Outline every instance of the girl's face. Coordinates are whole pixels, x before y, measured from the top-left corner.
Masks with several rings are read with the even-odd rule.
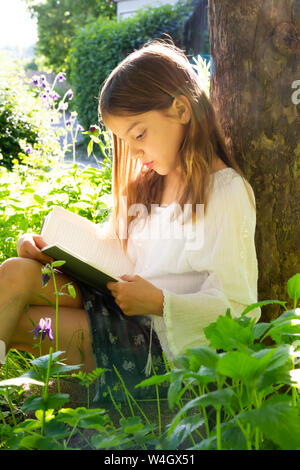
[[[178,118],[177,113],[172,111],[173,105],[167,112],[155,110],[133,116],[123,116],[111,115],[106,118],[105,124],[114,134],[125,142],[129,147],[130,157],[134,159],[139,159],[143,164],[153,162],[152,166],[147,166],[161,175],[167,175],[177,171],[179,166],[178,152],[184,137],[185,129],[184,119]]]

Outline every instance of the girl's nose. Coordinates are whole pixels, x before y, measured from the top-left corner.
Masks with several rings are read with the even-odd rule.
[[[136,159],[141,158],[142,154],[143,156],[143,152],[142,150],[135,147],[131,147],[133,146],[129,147],[129,150],[130,156],[132,159]]]

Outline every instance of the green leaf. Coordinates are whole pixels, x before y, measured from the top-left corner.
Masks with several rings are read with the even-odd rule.
[[[31,411],[42,410],[57,409],[61,407],[65,403],[69,400],[69,394],[50,394],[45,401],[43,397],[37,396],[31,396],[26,399],[21,409],[26,412]]]
[[[58,260],[56,261],[55,261],[51,263],[52,267],[58,267],[63,265],[67,262],[63,260]]]
[[[236,425],[233,420],[227,423],[222,423],[221,427],[222,439],[222,450],[247,450],[247,443],[245,437],[240,428],[237,424]]]
[[[181,391],[183,376],[182,378],[182,374],[180,374],[180,376],[175,380],[171,381],[171,383],[168,390],[168,401],[170,409],[173,410],[174,406],[176,403],[180,390]]]
[[[238,415],[238,418],[249,423],[254,427],[258,427],[266,436],[268,438],[280,446],[280,449],[285,450],[300,450],[300,422],[298,413],[296,407],[292,407],[290,403],[290,397],[283,395],[278,396],[274,396],[266,400],[260,408],[248,411]]]
[[[143,429],[144,426],[142,422],[141,423],[141,419],[142,418],[134,416],[136,417],[131,417],[127,419],[123,418],[120,419],[120,425],[121,425],[124,432],[128,434],[134,434],[142,429]]]
[[[296,274],[288,280],[287,287],[289,297],[294,300],[296,306],[300,297],[300,273],[298,273]]]
[[[40,381],[44,384],[45,383],[41,381],[45,378],[39,373],[39,371],[32,368],[23,374],[22,375],[21,377],[24,377],[26,379],[27,377],[32,379],[35,380]]]
[[[272,349],[265,349],[253,354],[255,356],[259,358],[265,355],[268,362],[267,367],[261,377],[258,383],[258,390],[262,390],[267,389],[270,385],[281,384],[290,384],[290,375],[289,373],[292,366],[291,351],[290,346],[286,345],[282,345],[275,348],[272,348],[273,354],[270,360],[267,354]]]
[[[48,367],[48,366],[50,355],[48,354],[40,357],[38,357],[36,358],[31,361],[30,361],[32,365],[36,366],[39,369],[43,371],[47,371]],[[54,362],[59,356],[65,352],[66,351],[57,351],[52,354],[52,362]]]
[[[206,407],[211,405],[215,407],[220,406],[230,406],[231,403],[235,395],[232,389],[227,388],[227,389],[218,390],[216,391],[210,392],[187,402],[183,407],[177,414],[172,421],[170,428],[168,432],[168,436],[169,438],[177,425],[182,415],[183,414],[190,409],[195,407],[202,406]]]
[[[170,436],[170,440],[171,448],[176,449],[184,440],[189,438],[190,434],[204,424],[204,419],[202,414],[195,414],[197,415],[189,416],[184,418],[179,422]]]
[[[286,301],[270,300],[264,300],[250,305],[245,308],[241,315],[242,316],[246,315],[248,312],[252,310],[265,305],[272,304],[276,303],[282,305],[284,308],[287,303]]]
[[[205,337],[210,341],[210,345],[214,348],[218,350],[220,349],[226,351],[251,345],[253,343],[254,339],[252,328],[250,325],[246,326],[242,326],[238,321],[227,316],[222,316],[220,315],[216,322],[211,323],[208,327],[204,328]]]
[[[219,359],[219,356],[214,349],[211,348],[206,346],[200,346],[195,348],[191,348],[187,350],[187,354],[191,356],[197,360],[198,364],[198,368],[202,365],[207,367],[210,368],[215,368]]]
[[[64,405],[65,403],[69,401],[70,396],[69,394],[57,393],[55,394],[49,394],[46,401],[46,409],[58,409]]]
[[[93,435],[91,439],[93,446],[95,446],[97,450],[98,449],[114,449],[118,448],[121,444],[130,443],[132,442],[132,439],[128,439],[126,434],[122,433],[124,434],[117,435],[111,434],[109,437],[98,434],[97,435]]]
[[[97,429],[98,427],[102,427],[108,422],[109,418],[107,415],[103,416],[106,411],[103,409],[88,409],[84,407],[79,407],[75,409],[69,408],[60,409],[56,418],[56,419],[69,425],[74,427],[78,425],[85,428],[92,428]]]
[[[75,299],[76,297],[76,292],[74,286],[69,284],[68,287],[68,291],[71,296]]]
[[[221,374],[236,380],[240,380],[248,386],[251,384],[253,386],[267,367],[269,362],[275,351],[271,350],[261,358],[255,357],[255,354],[251,354],[247,352],[233,351],[228,352],[221,357],[217,366],[217,371]]]
[[[278,324],[274,324],[270,329],[266,335],[271,337],[278,345],[284,342],[289,342],[288,338],[291,337],[291,339],[296,336],[298,337],[300,334],[300,318],[298,315],[298,318],[287,320]]]
[[[19,387],[25,385],[31,385],[29,384],[44,386],[44,382],[34,379],[30,377],[23,376],[18,377],[1,381],[0,382],[0,387],[10,387],[14,386]]]
[[[48,436],[42,436],[39,434],[32,434],[31,436],[27,436],[22,439],[20,443],[23,449],[24,448],[30,450],[62,450],[63,446],[60,444],[54,439]]]
[[[91,139],[89,143],[87,148],[88,156],[88,158],[91,154],[93,149],[93,140]]]
[[[44,430],[45,436],[47,436],[55,438],[61,438],[65,437],[69,434],[69,430],[63,423],[59,422],[55,419],[45,423],[45,427]]]
[[[22,409],[24,412],[40,410],[44,410],[46,409],[46,405],[44,400],[42,397],[33,395],[33,396],[28,397],[24,402],[22,408]]]
[[[135,386],[135,388],[154,385],[162,383],[166,381],[170,381],[172,373],[167,373],[166,374],[153,376],[144,380]]]
[[[270,327],[270,323],[265,323],[261,322],[263,323],[258,323],[253,326],[253,331],[254,339],[257,339],[261,337]]]
[[[43,204],[44,202],[44,198],[35,193],[33,196],[33,199],[39,203],[39,204]]]
[[[55,377],[58,374],[66,373],[71,372],[71,371],[80,369],[81,365],[68,365],[58,362],[60,363],[55,363],[51,369],[51,377]]]
[[[207,385],[209,383],[214,382],[217,380],[216,369],[214,368],[210,368],[203,366],[202,365],[198,371],[199,372],[195,372],[194,371],[193,376],[197,381],[203,385]],[[185,373],[184,378],[186,375]]]

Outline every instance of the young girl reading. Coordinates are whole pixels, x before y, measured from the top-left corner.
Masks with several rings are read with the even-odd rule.
[[[133,267],[133,274],[122,273],[122,282],[109,282],[110,297],[80,282],[73,282],[77,293],[76,299],[64,296],[59,299],[60,349],[66,351],[69,362],[81,362],[80,351],[84,356],[84,368],[102,367],[110,369],[103,377],[100,393],[105,392],[105,386],[114,387],[119,372],[129,390],[137,396],[147,394],[147,389],[133,389],[155,366],[157,373],[164,373],[163,355],[173,361],[189,348],[207,343],[203,329],[229,309],[237,317],[246,306],[257,301],[257,260],[254,240],[256,221],[255,198],[252,188],[226,147],[224,137],[212,105],[202,87],[198,77],[182,50],[167,42],[155,40],[130,54],[109,75],[102,87],[99,100],[99,118],[111,133],[113,141],[113,210],[108,223],[102,226],[103,236],[115,240],[115,256],[125,252]],[[3,348],[16,347],[31,351],[30,316],[37,324],[41,316],[51,318],[54,324],[54,311],[40,296],[47,297],[54,302],[54,288],[51,280],[43,289],[41,283],[41,266],[50,260],[40,250],[44,243],[40,236],[27,234],[18,240],[18,258],[7,259],[0,267],[0,336]],[[71,280],[62,273],[57,273],[58,288]],[[260,308],[250,312],[257,320],[260,315]],[[24,310],[26,303],[30,306],[26,317]]]

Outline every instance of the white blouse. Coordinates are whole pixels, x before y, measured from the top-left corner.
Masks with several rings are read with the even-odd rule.
[[[238,316],[247,305],[257,302],[257,291],[258,269],[254,238],[256,223],[256,213],[250,202],[242,177],[233,168],[225,168],[210,175],[211,192],[205,216],[202,211],[204,205],[198,205],[199,209],[196,230],[188,221],[183,228],[178,221],[171,221],[170,217],[178,205],[174,203],[166,207],[154,205],[144,227],[141,218],[133,221],[129,228],[130,232],[127,255],[134,267],[133,274],[137,274],[162,290],[164,298],[163,317],[152,315],[153,325],[167,358],[173,360],[179,355],[183,354],[187,348],[208,344],[203,330],[220,315],[224,315],[229,307],[233,316]],[[261,309],[257,308],[248,314],[257,320],[260,318]],[[247,183],[254,199],[254,194],[251,185]]]

